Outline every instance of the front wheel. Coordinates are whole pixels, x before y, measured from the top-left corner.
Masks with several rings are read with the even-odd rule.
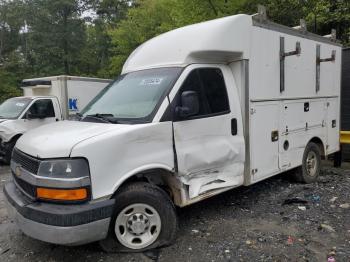
[[[306,147],[303,155],[302,164],[296,171],[295,176],[297,180],[297,181],[305,183],[311,183],[317,181],[317,179],[319,175],[321,167],[321,162],[320,149],[318,145],[312,142],[310,142]]]
[[[100,246],[107,252],[141,252],[147,250],[152,249],[171,244],[174,241],[177,229],[177,218],[174,205],[167,194],[163,190],[156,186],[142,182],[136,182],[128,185],[124,188],[115,196],[116,202],[115,210],[110,224],[109,235],[105,240],[100,241]]]
[[[3,160],[5,164],[10,164],[13,150],[15,145],[17,141],[18,140],[14,139],[10,141],[11,142],[6,143],[5,148],[5,155]]]

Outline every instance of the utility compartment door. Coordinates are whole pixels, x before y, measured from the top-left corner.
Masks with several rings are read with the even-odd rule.
[[[280,157],[279,161],[281,170],[285,170],[299,166],[302,162],[302,159],[306,145],[314,137],[318,137],[323,141],[325,134],[325,119],[326,115],[325,108],[325,99],[302,99],[300,100],[289,100],[281,102],[281,124],[280,128],[281,132],[280,141]]]
[[[173,101],[174,109],[182,106],[181,94],[190,91],[194,91],[198,94],[199,100],[199,112],[191,117],[181,118],[175,112],[174,129],[174,133],[175,147],[177,156],[178,172],[183,183],[188,185],[189,198],[192,199],[209,191],[238,186],[243,184],[245,151],[244,146],[243,130],[238,95],[233,82],[225,67],[219,66],[208,65],[208,67],[198,67],[198,65],[190,70],[187,76],[177,93]]]
[[[251,127],[250,138],[251,144],[250,148],[251,154],[251,168],[252,182],[256,182],[273,175],[279,171],[279,145],[278,141],[279,137],[279,102],[276,102],[256,102],[251,104]]]
[[[339,116],[340,112],[339,105],[339,97],[336,97],[332,98],[328,98],[327,101],[327,154],[333,153],[339,150],[339,141],[340,123]]]

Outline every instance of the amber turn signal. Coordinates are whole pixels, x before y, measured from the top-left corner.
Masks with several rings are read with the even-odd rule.
[[[42,199],[49,200],[53,200],[74,201],[79,201],[87,199],[88,193],[87,195],[87,191],[85,188],[73,189],[59,189],[41,188],[37,188],[37,198]]]

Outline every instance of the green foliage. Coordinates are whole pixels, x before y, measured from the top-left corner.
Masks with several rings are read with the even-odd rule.
[[[134,5],[134,1],[130,0],[102,0],[97,2],[95,8],[100,20],[104,21],[106,23],[111,24],[115,24],[119,22],[120,20],[124,19],[129,8]]]
[[[113,45],[113,56],[111,60],[110,71],[116,74],[120,72],[123,64],[130,53],[139,45],[145,41],[163,32],[179,27],[216,18],[239,13],[245,13],[252,14],[256,13],[258,4],[262,4],[266,6],[268,11],[268,15],[271,20],[288,26],[293,26],[298,25],[301,18],[307,19],[309,30],[318,33],[322,35],[329,34],[332,28],[337,28],[339,38],[346,44],[349,43],[350,29],[349,19],[350,13],[350,1],[340,0],[337,1],[331,0],[234,0],[230,1],[226,0],[170,0],[166,1],[162,0],[141,0],[137,2],[137,7],[129,9],[126,18],[119,23],[117,27],[110,32]]]
[[[112,76],[120,73],[123,64],[131,52],[138,46],[152,37],[167,31],[168,31],[176,26],[168,10],[174,5],[175,0],[163,0],[153,1],[146,0],[138,2],[139,6],[131,8],[128,12],[127,17],[119,23],[117,29],[109,31],[112,39],[113,49],[113,56],[111,60],[110,71]]]
[[[36,73],[39,75],[58,74],[74,74],[79,73],[79,58],[77,55],[84,46],[86,42],[85,21],[81,16],[86,8],[86,2],[77,0],[31,0],[28,5],[28,12],[27,21],[28,25],[27,42],[30,49],[29,56]],[[35,14],[35,16],[31,16],[28,14]]]
[[[0,103],[9,98],[15,96],[19,96],[21,95],[21,91],[20,90],[17,86],[18,86],[18,83],[15,75],[8,72],[0,68],[0,80],[1,78],[0,85]]]
[[[267,6],[269,19],[288,26],[298,25],[300,18],[306,18],[309,30],[322,35],[329,34],[332,28],[337,29],[338,37],[345,44],[349,44],[350,32],[350,1],[346,0],[54,0],[0,0],[0,100],[11,95],[17,95],[19,91],[18,86],[22,78],[36,77],[60,74],[70,74],[86,76],[107,77],[115,77],[119,74],[126,59],[135,48],[147,40],[164,32],[186,25],[239,13],[256,14],[258,3]]]
[[[314,2],[314,6],[309,10],[307,17],[310,22],[316,17],[317,24],[316,25],[316,32],[322,35],[329,34],[333,28],[337,30],[337,37],[346,45],[350,44],[350,0],[339,0],[335,1],[329,0],[319,0]]]

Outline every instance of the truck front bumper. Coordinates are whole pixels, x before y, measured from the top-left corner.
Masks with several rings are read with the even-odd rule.
[[[75,245],[79,245],[100,240],[106,238],[108,232],[110,221],[113,211],[115,199],[106,200],[94,203],[90,203],[77,205],[68,205],[37,202],[32,201],[18,190],[15,184],[12,182],[4,186],[4,191],[7,201],[8,212],[11,218],[16,222],[19,227],[26,235],[39,240],[50,243],[70,246]]]

